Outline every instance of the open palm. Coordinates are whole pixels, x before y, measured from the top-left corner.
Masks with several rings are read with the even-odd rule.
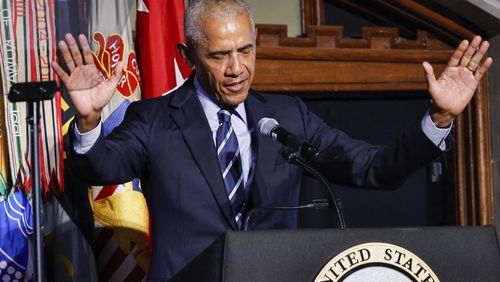
[[[85,36],[81,35],[79,37],[80,45],[83,51],[80,51],[72,35],[67,34],[64,41],[59,42],[59,46],[64,61],[68,69],[69,74],[63,70],[57,62],[53,62],[52,66],[68,90],[69,95],[77,112],[78,120],[84,122],[96,125],[99,121],[102,109],[108,104],[114,93],[122,72],[123,67],[121,62],[117,65],[112,76],[108,79],[102,76],[95,65],[93,60],[93,56]]]
[[[424,62],[423,66],[426,72],[426,77],[429,85],[428,89],[431,96],[438,111],[445,115],[451,120],[461,114],[472,98],[480,80],[492,63],[492,59],[488,58],[482,61],[490,44],[486,41],[481,42],[481,38],[477,35],[470,44],[467,40],[462,41],[451,57],[449,62],[442,74],[436,80],[432,67],[428,62]]]

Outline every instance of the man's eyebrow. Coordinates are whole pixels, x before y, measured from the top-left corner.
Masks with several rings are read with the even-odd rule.
[[[253,48],[254,46],[254,45],[250,43],[240,48],[238,48],[238,51],[242,51]]]
[[[215,56],[222,55],[226,55],[231,52],[228,50],[217,50],[219,51],[214,51],[207,54],[212,57]],[[254,47],[254,45],[250,43],[246,45],[237,49],[238,52],[244,51],[250,49]]]
[[[214,51],[207,54],[212,57],[214,56],[223,55],[229,54],[228,53],[231,51],[225,50],[217,50],[219,51]]]

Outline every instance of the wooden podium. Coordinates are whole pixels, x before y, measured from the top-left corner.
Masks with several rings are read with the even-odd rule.
[[[219,238],[199,256],[176,275],[171,281],[289,281],[364,281],[353,277],[359,277],[367,267],[374,267],[375,272],[398,272],[407,279],[389,281],[482,281],[500,281],[500,261],[499,248],[494,227],[432,227],[410,228],[355,229],[277,230],[240,232],[228,232]]]

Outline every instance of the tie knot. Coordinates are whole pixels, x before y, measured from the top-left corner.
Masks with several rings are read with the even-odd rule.
[[[223,108],[220,111],[219,109],[218,115],[219,121],[220,123],[229,122],[231,121],[231,117],[232,113],[231,110]]]

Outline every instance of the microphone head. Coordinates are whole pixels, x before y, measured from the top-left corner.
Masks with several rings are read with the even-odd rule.
[[[276,128],[279,124],[275,119],[269,118],[262,118],[258,123],[259,130],[261,134],[267,136],[271,136],[271,134],[272,130]]]

